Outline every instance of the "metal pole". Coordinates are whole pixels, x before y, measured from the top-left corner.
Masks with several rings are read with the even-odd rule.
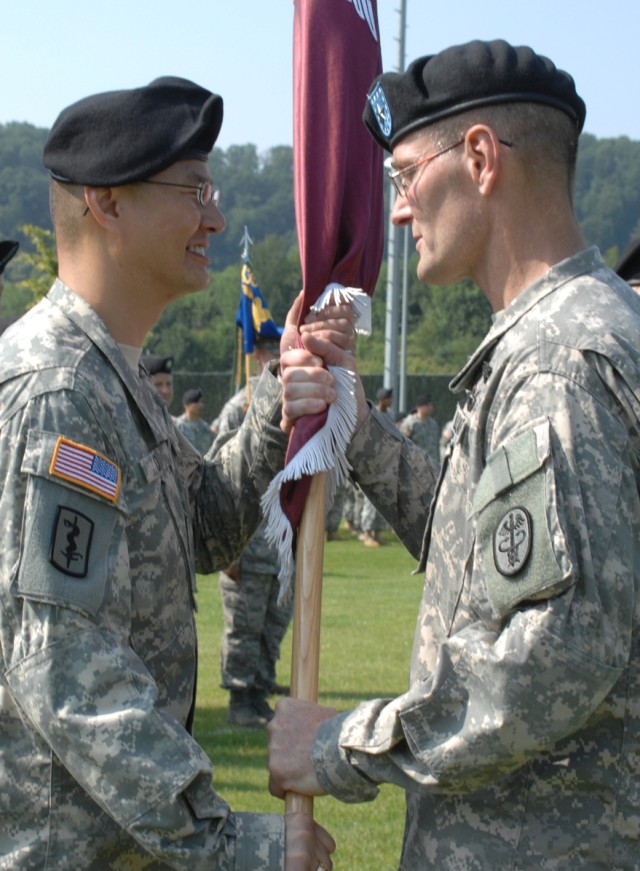
[[[397,408],[397,370],[398,348],[398,297],[399,261],[396,253],[399,239],[399,230],[389,219],[387,249],[387,273],[386,296],[384,375],[384,386],[393,390],[392,408],[394,412]]]
[[[398,347],[399,325],[399,304],[398,299],[400,268],[400,230],[391,222],[391,210],[395,193],[390,184],[388,233],[387,246],[387,276],[385,326],[384,386],[393,390],[393,397],[391,409],[394,414],[398,409]],[[405,60],[406,0],[400,0],[399,15],[398,57],[396,71],[404,70]]]
[[[409,227],[404,227],[403,232],[404,239],[403,262],[402,297],[401,322],[400,374],[399,399],[399,412],[404,413],[408,412],[407,397],[407,340],[408,318],[408,273],[409,251]]]

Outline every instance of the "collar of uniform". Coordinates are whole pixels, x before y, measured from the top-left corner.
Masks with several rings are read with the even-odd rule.
[[[512,328],[530,309],[567,282],[580,275],[588,273],[605,266],[597,247],[593,246],[555,265],[542,276],[522,291],[508,307],[493,315],[492,326],[482,343],[470,357],[465,365],[450,383],[450,390],[455,394],[471,388],[478,378],[478,371],[502,336]]]
[[[47,295],[49,301],[61,309],[70,320],[99,348],[118,375],[146,419],[157,440],[161,441],[165,438],[164,431],[160,426],[156,427],[157,411],[154,401],[154,390],[141,382],[138,372],[133,371],[119,347],[95,309],[85,300],[58,278]]]

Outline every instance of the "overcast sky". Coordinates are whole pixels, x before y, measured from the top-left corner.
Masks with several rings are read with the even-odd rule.
[[[255,143],[261,152],[275,145],[292,144],[292,0],[212,0],[208,3],[189,4],[157,0],[112,0],[100,4],[87,0],[24,0],[2,4],[2,26],[0,123],[26,121],[40,127],[50,127],[61,108],[90,93],[145,84],[161,74],[187,77],[223,95],[225,102],[225,119],[218,145],[225,149],[234,144]],[[486,0],[481,4],[468,0],[407,0],[406,61],[476,38],[504,38],[515,44],[528,44],[572,74],[587,106],[586,131],[600,137],[628,136],[640,140],[637,40],[640,33],[640,2],[636,0],[537,0],[532,4],[510,0]],[[398,62],[399,0],[377,0],[384,69],[396,69]]]

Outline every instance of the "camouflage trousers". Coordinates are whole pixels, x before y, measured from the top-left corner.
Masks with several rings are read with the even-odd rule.
[[[245,689],[253,687],[270,693],[276,677],[276,664],[280,654],[281,643],[291,620],[293,604],[282,606],[278,604],[279,583],[276,574],[247,573],[245,569],[237,582],[222,571],[219,576],[224,622],[221,649],[221,687],[228,689]]]
[[[368,498],[364,496],[360,517],[360,528],[365,532],[371,532],[380,531],[387,528],[387,524],[382,516]]]

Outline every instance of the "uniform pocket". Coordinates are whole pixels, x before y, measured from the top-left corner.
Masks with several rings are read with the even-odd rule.
[[[498,449],[489,457],[475,494],[473,505],[475,515],[478,556],[484,575],[488,597],[498,617],[503,617],[520,602],[541,600],[556,595],[570,586],[573,571],[564,534],[557,511],[556,484],[552,459],[549,422],[545,420],[529,429]]]
[[[22,525],[21,552],[13,592],[21,597],[76,610],[94,620],[104,601],[110,575],[117,557],[115,527],[123,522],[123,503],[119,485],[120,470],[103,455],[89,447],[70,442],[55,434],[38,431],[31,431],[21,468],[28,478]],[[63,462],[57,460],[61,443],[76,446]]]

